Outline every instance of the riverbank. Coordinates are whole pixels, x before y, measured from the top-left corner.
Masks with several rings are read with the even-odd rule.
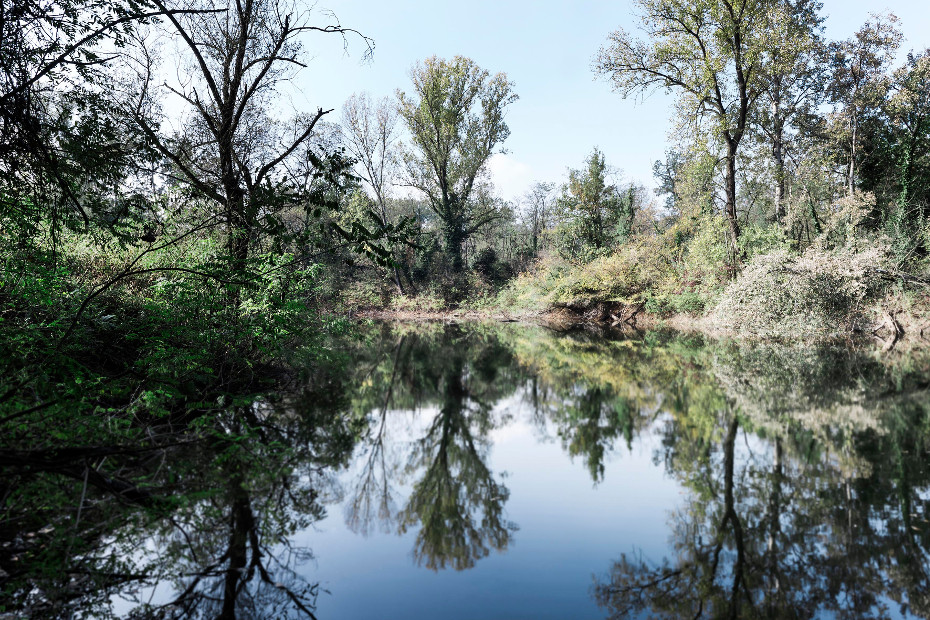
[[[483,321],[532,323],[564,329],[583,326],[629,330],[669,329],[687,333],[696,333],[715,338],[732,338],[756,340],[820,340],[825,338],[848,337],[868,338],[889,349],[904,341],[913,346],[930,346],[930,295],[911,295],[893,294],[876,301],[869,306],[855,311],[836,323],[835,329],[827,331],[765,334],[731,325],[721,325],[712,312],[704,314],[678,313],[657,313],[646,310],[643,304],[601,303],[571,306],[564,305],[532,310],[517,308],[486,307],[481,309],[449,307],[433,309],[365,308],[349,312],[350,318],[412,322],[434,322]]]
[[[379,318],[422,319],[475,318],[606,325],[622,328],[666,327],[724,337],[801,341],[850,336],[874,337],[890,346],[902,339],[930,343],[930,281],[918,263],[906,270],[894,260],[886,244],[857,242],[831,248],[812,246],[801,252],[778,249],[754,255],[732,274],[679,271],[659,253],[635,246],[589,262],[576,264],[555,260],[541,261],[495,291],[483,291],[453,305],[442,300],[442,294],[409,297],[386,295],[381,304],[371,304],[367,315]]]

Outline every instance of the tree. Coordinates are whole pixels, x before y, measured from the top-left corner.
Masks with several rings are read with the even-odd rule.
[[[523,202],[525,209],[526,223],[530,229],[532,249],[534,256],[538,253],[540,236],[548,227],[550,223],[553,192],[555,184],[546,182],[535,182],[524,195]]]
[[[899,19],[891,13],[884,15],[874,15],[849,39],[832,45],[833,76],[829,88],[830,94],[840,109],[838,121],[844,128],[843,141],[847,143],[848,161],[846,180],[847,192],[851,196],[856,188],[857,161],[860,157],[858,148],[862,139],[860,128],[864,117],[877,113],[887,90],[887,69],[902,39],[898,26]]]
[[[626,239],[632,231],[634,193],[632,186],[627,196],[622,196],[617,187],[609,182],[608,175],[609,170],[602,152],[595,148],[587,159],[585,168],[581,170],[570,170],[568,183],[564,186],[556,206],[561,220],[558,229],[560,251],[569,258],[587,260],[594,254],[606,249],[613,241]]]
[[[414,90],[413,96],[397,91],[399,111],[411,135],[411,146],[403,152],[407,184],[425,194],[441,225],[445,252],[454,273],[460,273],[464,266],[462,249],[465,242],[472,234],[498,216],[495,208],[483,208],[472,200],[476,184],[487,171],[487,161],[509,135],[510,131],[504,119],[505,108],[517,99],[505,74],[501,73],[492,76],[468,58],[457,56],[448,61],[434,56],[414,66],[411,72]]]
[[[190,8],[199,10],[194,16],[168,14],[172,36],[176,37],[187,79],[161,87],[188,108],[185,127],[169,135],[161,131],[152,100],[154,68],[150,55],[140,61],[139,86],[134,100],[127,102],[126,112],[138,123],[156,150],[169,162],[175,178],[215,207],[214,217],[225,226],[227,258],[234,279],[245,280],[251,248],[260,233],[282,229],[274,211],[287,200],[286,166],[289,162],[324,174],[334,169],[326,154],[315,152],[310,141],[321,119],[332,110],[317,109],[313,114],[297,114],[287,121],[275,121],[270,113],[277,100],[278,88],[302,65],[300,36],[310,32],[333,33],[343,36],[357,32],[339,25],[317,26],[310,24],[308,15],[278,0],[243,0],[230,6],[213,4],[212,0],[190,0]],[[162,0],[152,1],[165,11]],[[233,290],[234,301],[238,300],[238,289]]]
[[[610,35],[608,46],[601,49],[595,61],[595,72],[610,79],[615,89],[624,97],[656,88],[678,91],[682,110],[699,120],[710,119],[714,135],[724,146],[726,211],[733,243],[737,241],[740,231],[736,207],[737,156],[741,142],[749,127],[750,115],[763,91],[763,52],[771,44],[768,27],[774,0],[635,0],[642,13],[643,28],[649,39],[648,43],[635,39],[621,28]]]
[[[672,212],[676,209],[680,198],[679,192],[676,188],[680,178],[685,158],[678,150],[673,149],[666,152],[666,157],[664,161],[656,160],[653,165],[653,175],[659,186],[654,190],[658,196],[666,195],[665,206],[667,211]]]
[[[886,110],[890,119],[894,140],[899,180],[898,204],[904,209],[914,199],[923,201],[917,213],[921,220],[926,216],[929,183],[926,181],[930,154],[930,48],[921,53],[909,53],[905,64],[894,72],[892,79],[892,92],[886,103]]]
[[[349,152],[358,162],[361,178],[374,194],[383,227],[388,225],[388,217],[386,207],[387,195],[397,163],[395,127],[397,118],[396,108],[386,97],[374,104],[366,93],[352,95],[344,104],[342,114],[342,126]],[[398,267],[392,266],[395,284],[400,292],[403,292]]]
[[[756,122],[769,143],[774,167],[773,191],[774,219],[781,224],[786,217],[786,165],[788,132],[792,125],[804,124],[806,118],[814,116],[816,107],[821,101],[824,84],[823,71],[823,57],[824,47],[821,37],[823,18],[819,13],[822,4],[815,0],[785,0],[776,5],[768,14],[773,41],[765,48],[762,69],[764,97],[769,106],[758,106]]]
[[[352,95],[344,104],[342,114],[342,128],[349,152],[359,162],[361,180],[368,185],[375,197],[383,222],[387,224],[386,204],[387,194],[396,162],[395,146],[396,142],[395,128],[397,115],[394,105],[386,98],[374,104],[366,93]]]

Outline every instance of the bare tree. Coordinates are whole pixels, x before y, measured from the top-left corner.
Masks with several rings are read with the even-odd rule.
[[[350,154],[357,160],[361,179],[371,190],[377,203],[382,226],[388,226],[388,219],[386,204],[392,180],[397,168],[396,129],[397,114],[395,105],[386,97],[377,102],[373,102],[366,93],[354,94],[345,102],[342,112],[342,127],[346,145]],[[395,264],[392,268],[395,284],[399,291],[404,293],[398,270]]]
[[[358,34],[371,51],[371,41],[337,22],[323,26],[312,25],[309,13],[281,0],[238,0],[229,6],[216,4],[209,0],[185,0],[185,7],[201,11],[193,15],[170,13],[162,0],[152,1],[167,14],[168,31],[182,54],[178,81],[155,86],[155,68],[149,59],[142,65],[138,91],[129,111],[158,152],[169,162],[178,179],[214,204],[226,228],[226,240],[231,270],[238,279],[246,274],[251,246],[260,232],[274,227],[273,213],[277,198],[274,192],[285,174],[286,160],[300,155],[317,169],[323,169],[323,155],[306,146],[322,118],[331,111],[320,108],[309,114],[295,114],[288,120],[276,120],[279,88],[303,67],[301,37],[309,33]],[[177,98],[187,111],[183,128],[172,133],[162,131],[152,112],[152,98],[170,94]]]
[[[539,238],[548,226],[555,199],[554,196],[555,184],[550,182],[542,182],[536,181],[524,195],[523,200],[527,224],[530,229],[532,247],[534,255],[538,254],[539,244]]]

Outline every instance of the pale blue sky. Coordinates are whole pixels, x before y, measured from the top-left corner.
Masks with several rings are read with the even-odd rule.
[[[301,109],[317,105],[337,109],[331,120],[336,120],[343,101],[354,92],[367,91],[375,97],[393,95],[395,88],[409,90],[409,68],[417,61],[435,54],[442,57],[466,55],[491,72],[504,71],[513,82],[520,99],[510,107],[507,118],[512,133],[504,146],[510,153],[494,159],[492,169],[499,192],[505,199],[519,196],[533,180],[563,181],[567,167],[579,167],[595,145],[604,152],[609,163],[623,170],[625,177],[653,188],[652,163],[665,155],[672,99],[658,92],[643,102],[625,101],[602,80],[595,80],[591,68],[592,59],[610,32],[619,26],[635,31],[637,22],[630,2],[574,1],[526,1],[474,0],[459,3],[415,1],[319,0],[316,10],[331,9],[344,26],[357,29],[375,40],[376,48],[371,63],[359,64],[364,47],[350,37],[348,55],[344,54],[341,41],[330,35],[313,35],[305,42],[314,59],[296,80],[301,90],[292,103]],[[896,0],[886,2],[824,0],[828,38],[847,39],[872,13],[889,9],[901,19],[905,39],[904,50],[930,47],[930,10],[924,2]]]

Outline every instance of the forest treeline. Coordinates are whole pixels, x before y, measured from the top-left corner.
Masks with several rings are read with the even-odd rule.
[[[337,21],[276,0],[257,0],[233,7],[210,3],[124,2],[94,8],[79,1],[56,7],[16,0],[5,9],[1,92],[4,310],[12,318],[48,302],[53,308],[36,321],[55,349],[78,339],[92,314],[122,318],[105,299],[188,303],[197,319],[267,333],[276,316],[302,312],[345,312],[367,307],[435,309],[465,305],[542,310],[556,306],[596,311],[602,320],[620,306],[657,312],[714,312],[725,324],[739,308],[772,309],[774,323],[813,303],[828,324],[848,309],[885,295],[892,285],[920,291],[928,248],[927,206],[930,183],[930,58],[926,49],[901,55],[901,26],[893,14],[873,15],[845,41],[826,38],[820,3],[812,1],[637,2],[641,33],[613,32],[593,60],[593,72],[626,98],[663,90],[675,95],[671,148],[655,165],[656,193],[623,178],[595,146],[585,161],[569,162],[566,178],[538,181],[519,199],[504,201],[493,186],[488,161],[507,146],[506,113],[518,94],[505,73],[493,74],[466,57],[423,59],[390,97],[358,93],[340,106],[289,109],[286,95],[314,37],[342,37],[372,52],[374,41]],[[776,298],[790,280],[797,290],[783,309]]]

